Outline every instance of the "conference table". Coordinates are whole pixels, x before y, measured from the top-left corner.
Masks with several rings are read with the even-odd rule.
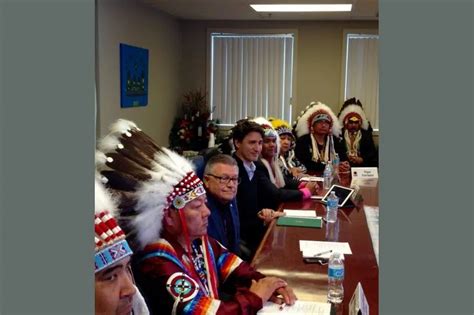
[[[258,270],[268,276],[282,277],[294,291],[299,300],[327,302],[327,276],[328,266],[315,263],[308,264],[304,262],[299,247],[299,240],[330,241],[348,242],[352,251],[352,255],[345,255],[344,298],[342,304],[332,306],[331,314],[348,314],[350,300],[358,283],[360,282],[368,302],[371,315],[379,313],[378,284],[378,265],[373,246],[364,209],[364,206],[378,207],[378,183],[372,187],[360,187],[354,202],[355,207],[349,208],[339,208],[338,215],[338,220],[336,224],[323,224],[322,228],[314,228],[283,226],[276,225],[276,219],[270,223],[263,239],[251,263]],[[278,210],[289,209],[301,209],[316,210],[317,215],[325,217],[325,207],[319,200],[306,200],[308,201],[287,202],[283,203]],[[340,185],[350,186],[350,177],[341,178]]]

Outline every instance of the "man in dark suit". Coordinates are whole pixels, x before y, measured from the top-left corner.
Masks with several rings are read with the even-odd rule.
[[[353,98],[347,100],[343,105],[339,114],[339,122],[343,125],[342,134],[348,159],[352,167],[374,167],[378,166],[378,154],[373,140],[371,128],[361,104],[359,100]]]
[[[304,164],[309,172],[322,172],[327,164],[333,161],[337,153],[340,159],[339,171],[344,172],[349,171],[350,167],[344,148],[343,142],[340,136],[341,132],[341,128],[338,120],[331,108],[326,105],[319,102],[312,102],[296,120],[294,127],[297,137],[295,150],[295,154],[299,161]]]
[[[241,246],[249,250],[249,254],[244,258],[251,259],[255,252],[265,232],[266,228],[265,224],[269,222],[280,215],[272,209],[267,208],[261,205],[267,204],[260,195],[266,195],[266,198],[276,200],[278,199],[278,188],[272,184],[263,171],[265,168],[259,160],[260,152],[261,154],[264,133],[263,128],[258,124],[247,119],[244,119],[237,122],[231,131],[233,143],[236,150],[233,155],[238,164],[240,181],[237,193],[237,204],[239,208],[239,215],[241,227]],[[272,195],[266,193],[271,191],[276,193]]]
[[[240,183],[239,170],[237,163],[230,155],[218,154],[209,159],[204,170],[203,179],[207,194],[207,205],[211,212],[209,219],[208,234],[234,253],[240,256],[240,250],[239,246],[240,240],[240,223],[236,200],[237,190],[238,184]]]

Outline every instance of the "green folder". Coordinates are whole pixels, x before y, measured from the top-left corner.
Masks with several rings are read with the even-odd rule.
[[[282,226],[293,226],[302,227],[321,228],[322,226],[322,221],[321,217],[315,218],[294,217],[290,217],[282,216],[284,217],[279,217],[277,221],[277,225]]]

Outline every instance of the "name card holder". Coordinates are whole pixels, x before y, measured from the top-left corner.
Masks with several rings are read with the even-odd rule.
[[[349,315],[369,315],[369,306],[365,295],[362,286],[360,282],[359,282],[350,301],[349,306]]]

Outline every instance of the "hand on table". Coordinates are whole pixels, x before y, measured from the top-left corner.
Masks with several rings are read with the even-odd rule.
[[[339,173],[343,173],[351,171],[350,170],[350,165],[348,161],[342,161],[341,163],[340,161],[339,168]]]
[[[354,164],[361,164],[363,163],[363,159],[362,157],[354,156],[349,156],[349,161]]]
[[[266,277],[257,281],[253,280],[249,290],[261,298],[263,303],[267,302],[274,294],[278,290],[287,286],[287,283],[283,280],[279,278],[273,277]],[[283,292],[289,297],[288,291]],[[287,300],[291,302],[291,297]],[[281,294],[284,296],[286,295]],[[286,303],[286,298],[285,301]]]
[[[277,304],[281,304],[285,303],[287,305],[293,305],[297,299],[297,298],[294,292],[289,286],[278,288],[269,300]],[[278,296],[280,295],[281,297]]]
[[[306,182],[308,183],[304,186],[308,189],[309,189],[312,195],[317,195],[320,190],[320,185],[319,187],[318,182]]]
[[[290,169],[290,171],[294,177],[298,178],[299,177],[304,173],[301,169],[301,168],[298,167],[294,167]]]
[[[267,224],[273,220],[274,219],[284,215],[284,213],[282,212],[278,212],[271,209],[265,208],[260,211],[257,214],[260,219],[264,220],[264,223]]]

